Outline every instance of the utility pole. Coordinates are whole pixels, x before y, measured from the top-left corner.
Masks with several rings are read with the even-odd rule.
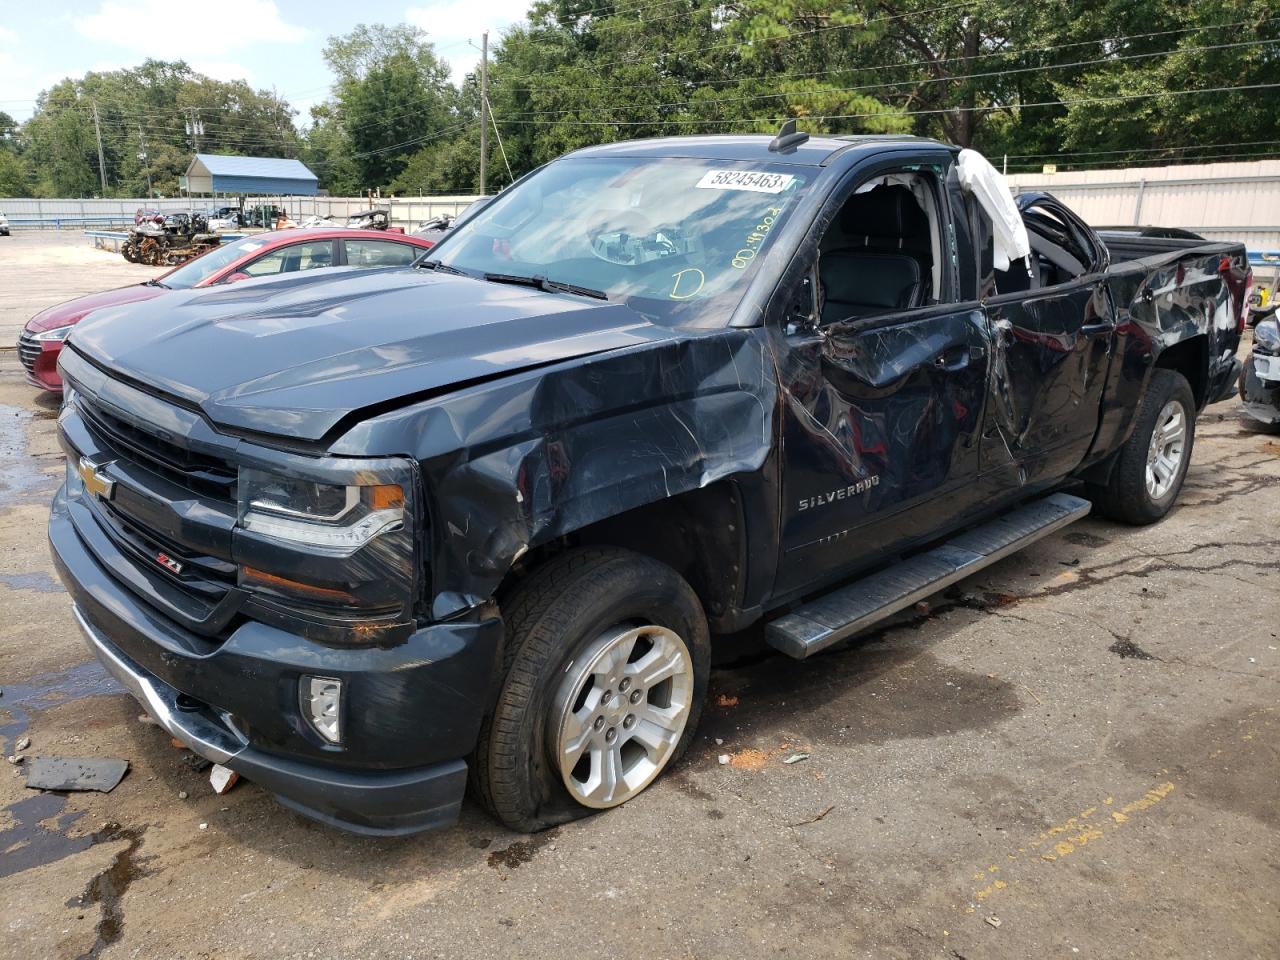
[[[186,125],[186,131],[192,139],[192,145],[193,153],[199,153],[199,138],[203,133],[203,126],[202,122],[199,118],[199,108],[191,108],[191,115]]]
[[[148,198],[150,199],[153,194],[153,189],[146,143],[141,124],[139,122],[137,126],[139,137],[140,151],[137,157],[143,165],[147,180],[148,186]]]
[[[104,156],[100,126],[99,114],[96,99],[92,103],[92,108],[97,144],[97,151],[102,192],[104,198],[107,191],[107,185]]]
[[[486,194],[486,175],[488,132],[488,107],[487,84],[488,50],[488,30],[482,36],[481,83],[481,118],[479,172],[479,190],[481,195]]]

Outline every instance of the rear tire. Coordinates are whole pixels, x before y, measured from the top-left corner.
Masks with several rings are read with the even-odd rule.
[[[709,632],[701,605],[689,584],[667,565],[632,551],[604,547],[575,549],[553,559],[518,586],[502,605],[507,634],[502,685],[495,708],[483,724],[470,767],[472,790],[495,817],[511,828],[532,833],[627,801],[677,762],[693,738],[705,696],[710,664]]]
[[[1121,522],[1137,525],[1151,524],[1163,518],[1176,502],[1190,462],[1194,441],[1196,409],[1194,395],[1185,377],[1175,370],[1155,369],[1138,411],[1133,432],[1121,449],[1109,482],[1105,487],[1092,487],[1089,492],[1099,514]]]

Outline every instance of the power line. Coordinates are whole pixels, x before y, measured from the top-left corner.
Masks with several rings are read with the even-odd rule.
[[[960,55],[943,58],[924,59],[837,70],[827,69],[802,73],[757,75],[721,80],[704,80],[698,86],[733,84],[756,80],[774,82],[792,79],[806,79],[829,76],[833,73],[857,74],[920,66],[932,66],[964,61],[970,62],[998,57],[1012,57],[1035,53],[1049,53],[1085,46],[1119,43],[1212,30],[1222,30],[1243,27],[1259,28],[1270,23],[1280,22],[1280,17],[1271,17],[1259,21],[1251,19],[1216,25],[1206,25],[1103,38],[1026,48],[981,52],[972,56]],[[580,87],[584,90],[642,89],[668,86],[671,81],[634,84],[604,84]],[[561,87],[519,86],[503,86],[511,92],[563,92]],[[596,67],[593,62],[586,66]]]
[[[1139,160],[1119,161],[1098,166],[1087,166],[1068,164],[1067,169],[1058,171],[1059,173],[1080,172],[1090,172],[1112,169],[1127,169],[1151,164],[1155,169],[1176,165],[1186,165],[1190,166],[1213,162],[1242,162],[1278,159],[1276,149],[1253,152],[1200,156],[1185,158],[1192,163],[1182,164],[1168,162],[1178,158],[1148,158]],[[1009,168],[1011,172],[1035,173],[1040,171],[1041,167],[1033,164],[1020,164]]]
[[[950,76],[847,87],[831,87],[814,90],[791,91],[738,97],[712,98],[653,104],[645,104],[646,108],[655,109],[757,101],[775,99],[789,99],[895,88],[945,82],[966,82],[978,79],[1029,72],[1043,72],[1125,61],[1169,56],[1180,53],[1203,52],[1280,43],[1280,38],[1269,38],[1264,40],[1212,45],[1088,60],[1045,66],[1035,66],[957,76]],[[586,113],[602,113],[627,108],[619,107],[583,107],[558,110],[539,110],[510,112],[506,116],[547,116]]]
[[[738,41],[732,40],[700,47],[699,54],[728,47],[735,48],[766,46],[770,44],[776,44],[799,37],[852,29],[863,29],[877,23],[921,17],[973,6],[975,0],[962,0],[962,2],[947,4],[922,10],[886,15],[851,24],[834,24],[790,32],[756,41]],[[651,55],[642,55],[609,61],[595,62],[590,65],[596,69],[639,62],[651,59]]]
[[[935,115],[960,112],[975,113],[1085,104],[1123,102],[1169,96],[1280,88],[1280,83],[1269,83],[1162,91],[1156,93],[1067,99],[1027,103],[898,111],[889,110],[870,113],[813,115],[801,119],[817,121],[883,118]],[[729,119],[683,119],[652,121],[503,120],[508,124],[535,125],[598,126],[644,126],[715,125],[758,123],[776,124],[795,117],[757,117]]]
[[[1066,157],[1145,153],[1160,153],[1164,152],[1223,148],[1228,147],[1254,146],[1280,144],[1280,140],[1260,140],[1201,145],[1170,146],[1162,147],[1083,151],[1061,151],[1054,153],[1028,154],[1007,154],[1007,159],[1034,159],[1043,158],[1048,159]]]

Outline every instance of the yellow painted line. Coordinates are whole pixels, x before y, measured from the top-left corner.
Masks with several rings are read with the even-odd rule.
[[[1091,845],[1097,844],[1132,818],[1149,810],[1161,802],[1175,790],[1174,782],[1167,781],[1155,785],[1138,797],[1110,811],[1110,819],[1088,821],[1098,812],[1098,806],[1094,805],[1041,832],[1036,838],[1017,848],[1017,853],[1006,853],[1007,860],[1047,864],[1058,862]],[[972,891],[972,900],[981,903],[1017,882],[991,876],[1000,872],[1000,868],[993,864],[972,874],[972,879],[978,882],[989,880],[985,885]],[[1114,804],[1114,796],[1108,796],[1101,801],[1105,807]],[[975,911],[971,904],[967,912]]]

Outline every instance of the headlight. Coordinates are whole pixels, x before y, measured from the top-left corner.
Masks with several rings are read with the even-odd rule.
[[[1255,327],[1254,334],[1255,347],[1260,348],[1262,352],[1272,355],[1280,354],[1280,324],[1274,319],[1269,319],[1261,322]]]
[[[71,324],[57,327],[36,334],[32,336],[35,341],[46,342],[56,342],[65,341],[75,327]]]
[[[341,556],[353,553],[381,534],[401,529],[405,521],[405,492],[399,484],[337,485],[278,475],[250,468],[240,468],[238,475],[240,521],[243,528],[267,537],[302,544],[321,552]]]

